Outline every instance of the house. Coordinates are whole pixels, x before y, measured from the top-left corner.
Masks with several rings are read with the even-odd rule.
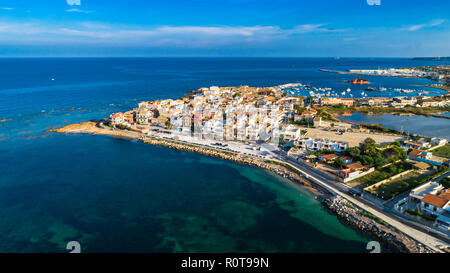
[[[151,112],[146,108],[138,108],[136,112],[136,121],[138,124],[147,125],[151,116]]]
[[[322,139],[316,138],[316,139],[308,137],[301,137],[296,140],[294,144],[301,148],[313,151],[328,150],[330,150],[334,152],[341,152],[345,151],[348,147],[348,142],[334,141],[327,139]]]
[[[314,118],[317,113],[318,112],[314,109],[310,109],[312,110],[306,110],[302,112],[301,117],[301,118],[306,120],[309,121],[313,121]],[[313,110],[315,111],[312,111]]]
[[[404,144],[406,148],[419,149],[430,148],[431,146],[431,144],[430,143],[423,140],[420,140],[416,141],[405,141]]]
[[[420,170],[426,170],[431,168],[431,165],[424,162],[416,162],[418,163],[414,164],[414,168],[415,167]]]
[[[430,216],[436,217],[435,222],[434,221],[435,226],[446,231],[450,231],[450,190],[446,189],[438,183],[433,181],[431,181],[417,187],[411,191],[408,198],[411,203],[416,206],[418,211]]]
[[[417,157],[421,155],[424,151],[417,149],[413,149],[413,150],[409,152],[408,157],[411,160],[416,160]]]
[[[327,97],[324,97],[320,98],[320,104],[323,105],[337,105],[342,104],[348,107],[349,107],[353,106],[354,102],[355,101],[351,98],[341,98]]]
[[[421,200],[428,194],[436,194],[442,191],[445,188],[440,184],[438,183],[433,181],[429,181],[411,190],[409,194],[409,201],[414,203],[416,204],[420,204]]]
[[[444,103],[442,101],[434,100],[433,98],[429,98],[425,99],[424,98],[420,99],[418,97],[418,105],[420,105],[422,107],[433,107],[444,106]]]
[[[359,163],[355,162],[356,163],[351,163],[343,165],[346,167],[344,168],[346,168],[354,170],[361,170],[366,168],[366,167]]]
[[[423,151],[424,150],[413,149],[408,155],[408,159],[417,161],[424,162],[429,164],[438,166],[443,164],[444,162],[443,158],[438,158],[440,157],[433,156],[431,152]]]
[[[327,163],[333,162],[338,158],[340,157],[335,154],[325,154],[323,155],[319,155],[319,160],[320,160]]]
[[[447,143],[447,139],[435,138],[431,138],[431,142],[432,146],[434,146],[443,145]]]
[[[348,156],[341,157],[342,161],[343,159],[344,164],[347,164],[352,163],[352,158]]]
[[[364,166],[359,163],[350,163],[344,165],[344,169],[339,171],[339,176],[342,180],[343,182],[347,182],[351,180],[355,179],[370,173],[374,171],[376,169],[373,167],[368,167]]]
[[[135,121],[135,112],[133,111],[129,111],[124,113],[124,121],[130,124],[133,124]]]
[[[318,127],[322,125],[322,118],[320,117],[316,117],[312,120],[314,120],[314,124],[317,128]]]
[[[120,112],[118,113],[112,114],[110,117],[112,125],[116,125],[121,124],[124,122],[124,114]]]
[[[370,106],[375,107],[385,107],[389,105],[392,100],[391,98],[377,97],[373,97],[375,98],[370,98],[367,100],[367,104]]]
[[[420,210],[423,213],[428,215],[437,217],[442,214],[444,214],[445,211],[450,212],[450,190],[445,190],[437,194],[427,194],[421,199]]]

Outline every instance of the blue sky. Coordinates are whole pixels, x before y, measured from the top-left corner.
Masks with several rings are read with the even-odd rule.
[[[370,0],[223,0],[219,1],[213,0],[126,0],[0,0],[0,56],[280,56],[319,57],[323,56],[364,57],[450,56],[450,0],[380,0],[380,5],[369,5]]]

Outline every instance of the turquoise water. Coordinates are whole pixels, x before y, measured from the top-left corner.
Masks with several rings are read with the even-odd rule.
[[[83,251],[90,252],[331,252],[364,252],[367,239],[340,223],[337,218],[327,213],[307,190],[297,188],[290,182],[259,169],[203,156],[144,144],[140,142],[104,136],[74,135],[51,135],[33,140],[34,145],[25,145],[12,152],[2,150],[2,158],[9,163],[1,165],[2,180],[0,186],[0,252],[64,252],[66,243],[72,240],[79,240]],[[20,165],[21,171],[10,167]]]
[[[219,58],[157,58],[153,59],[0,59],[0,120],[7,119],[0,126],[0,252],[66,252],[65,246],[68,241],[75,240],[81,243],[82,251],[89,252],[356,252],[364,252],[368,239],[340,223],[337,218],[326,212],[308,191],[269,173],[255,168],[198,155],[143,144],[139,142],[103,136],[44,134],[46,130],[71,123],[107,117],[110,113],[131,109],[138,101],[165,98],[178,98],[188,91],[210,85],[229,86],[243,85],[270,86],[299,81],[315,86],[340,88],[342,76],[318,71],[321,68],[340,70],[355,68],[399,67],[434,64],[430,62],[415,62],[405,59],[342,59],[338,61],[330,58],[223,59]],[[406,88],[411,84],[424,84],[427,80],[411,80],[376,77],[382,86]]]

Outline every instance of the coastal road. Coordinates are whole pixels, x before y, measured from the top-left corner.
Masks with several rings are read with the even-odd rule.
[[[317,170],[305,163],[296,161],[285,155],[281,151],[277,152],[271,151],[278,156],[278,161],[287,164],[296,169],[301,173],[309,180],[314,182],[336,195],[338,195],[346,199],[366,211],[369,212],[414,239],[438,252],[444,252],[438,247],[449,246],[449,240],[437,234],[433,234],[428,227],[421,226],[417,223],[412,222],[398,216],[377,206],[362,198],[355,197],[347,193],[349,188],[349,187],[344,184],[333,181]]]

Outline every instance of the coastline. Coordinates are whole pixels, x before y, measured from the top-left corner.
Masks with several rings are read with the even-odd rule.
[[[378,107],[374,108],[362,107],[357,108],[347,108],[340,111],[328,107],[327,111],[331,114],[333,114],[335,118],[339,119],[339,116],[355,114],[356,113],[380,115],[385,114],[400,115],[404,114],[421,116],[448,119],[450,119],[450,117],[436,114],[437,113],[449,112],[450,108],[446,107],[442,107],[434,109],[426,109],[414,107],[406,108],[393,108],[385,107],[387,108]]]
[[[412,76],[404,76],[390,75],[386,75],[370,74],[359,72],[355,72],[359,70],[355,70],[339,71],[324,69],[320,69],[318,70],[322,72],[331,73],[345,75],[349,75],[368,76],[389,77],[398,78],[419,79],[425,79],[428,77]],[[432,84],[423,85],[413,84],[413,86],[417,86],[426,87],[432,88],[445,91],[446,91],[448,95],[450,92],[450,87],[431,85]]]
[[[195,144],[183,143],[177,141],[152,137],[145,137],[133,131],[116,130],[104,127],[100,122],[92,121],[73,124],[59,128],[48,130],[47,133],[54,132],[61,134],[81,134],[104,135],[132,139],[136,139],[148,144],[167,147],[173,149],[197,153],[260,168],[280,176],[294,183],[300,184],[312,192],[316,197],[320,195],[323,196],[322,205],[331,213],[335,215],[341,220],[359,231],[376,238],[386,245],[400,252],[417,253],[426,253],[434,251],[425,246],[404,234],[365,211],[339,196],[335,196],[319,185],[303,178],[296,170],[281,162],[270,161],[251,156],[239,154],[239,153],[204,147]]]
[[[410,76],[399,76],[387,75],[369,74],[360,72],[356,72],[357,70],[356,71],[349,69],[351,70],[343,71],[338,71],[323,69],[319,69],[319,71],[324,72],[337,74],[352,75],[371,76],[387,77],[406,78],[415,78],[417,79],[424,78],[426,77]]]

